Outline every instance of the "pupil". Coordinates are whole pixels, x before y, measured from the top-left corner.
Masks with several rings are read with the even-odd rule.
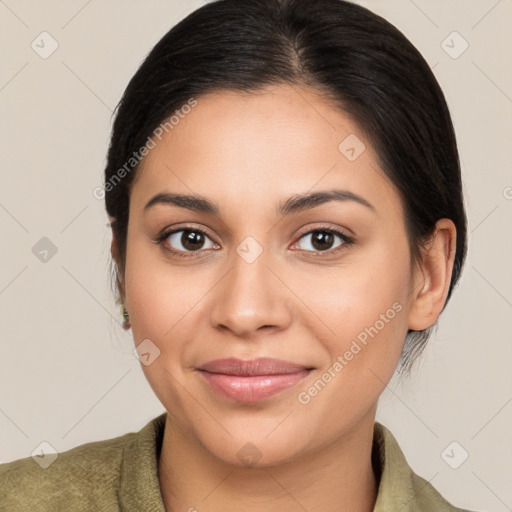
[[[332,244],[333,240],[332,239],[334,234],[326,232],[317,232],[317,234],[313,236],[313,240],[312,242],[314,247],[319,250],[324,250],[329,249]]]
[[[200,248],[204,242],[202,234],[196,232],[190,231],[184,231],[183,235],[181,240],[182,244],[186,249],[193,250]]]

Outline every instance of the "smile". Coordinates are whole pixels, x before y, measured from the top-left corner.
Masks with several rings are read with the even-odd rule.
[[[298,364],[276,359],[261,358],[253,361],[247,361],[231,358],[212,361],[198,369],[201,376],[212,389],[223,397],[236,401],[248,403],[257,402],[273,396],[296,385],[311,373],[312,369]]]

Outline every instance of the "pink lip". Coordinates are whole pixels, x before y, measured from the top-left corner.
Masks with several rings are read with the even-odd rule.
[[[311,369],[298,364],[276,359],[262,358],[249,361],[245,361],[233,358],[211,361],[199,368],[200,373],[213,390],[230,399],[242,402],[256,402],[272,396],[293,386],[309,375]]]

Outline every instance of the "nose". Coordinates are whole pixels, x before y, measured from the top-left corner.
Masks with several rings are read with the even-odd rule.
[[[256,260],[249,263],[235,253],[232,259],[232,264],[230,268],[215,288],[215,293],[212,297],[213,303],[210,316],[212,326],[218,330],[229,331],[238,337],[248,338],[256,336],[260,333],[284,330],[289,325],[292,318],[291,303],[291,293],[277,276],[279,272],[269,267],[268,253],[264,251]]]

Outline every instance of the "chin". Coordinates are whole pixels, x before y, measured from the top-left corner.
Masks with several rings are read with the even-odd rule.
[[[213,456],[227,464],[238,467],[263,468],[280,465],[288,462],[295,458],[301,449],[302,444],[301,439],[297,437],[298,432],[294,425],[289,424],[290,432],[286,429],[280,430],[282,426],[275,428],[280,422],[275,422],[272,428],[253,424],[252,428],[236,429],[227,424],[226,429],[231,433],[232,437],[224,431],[220,437],[218,431],[212,431],[203,436],[199,433],[201,443],[206,450],[210,452]]]

